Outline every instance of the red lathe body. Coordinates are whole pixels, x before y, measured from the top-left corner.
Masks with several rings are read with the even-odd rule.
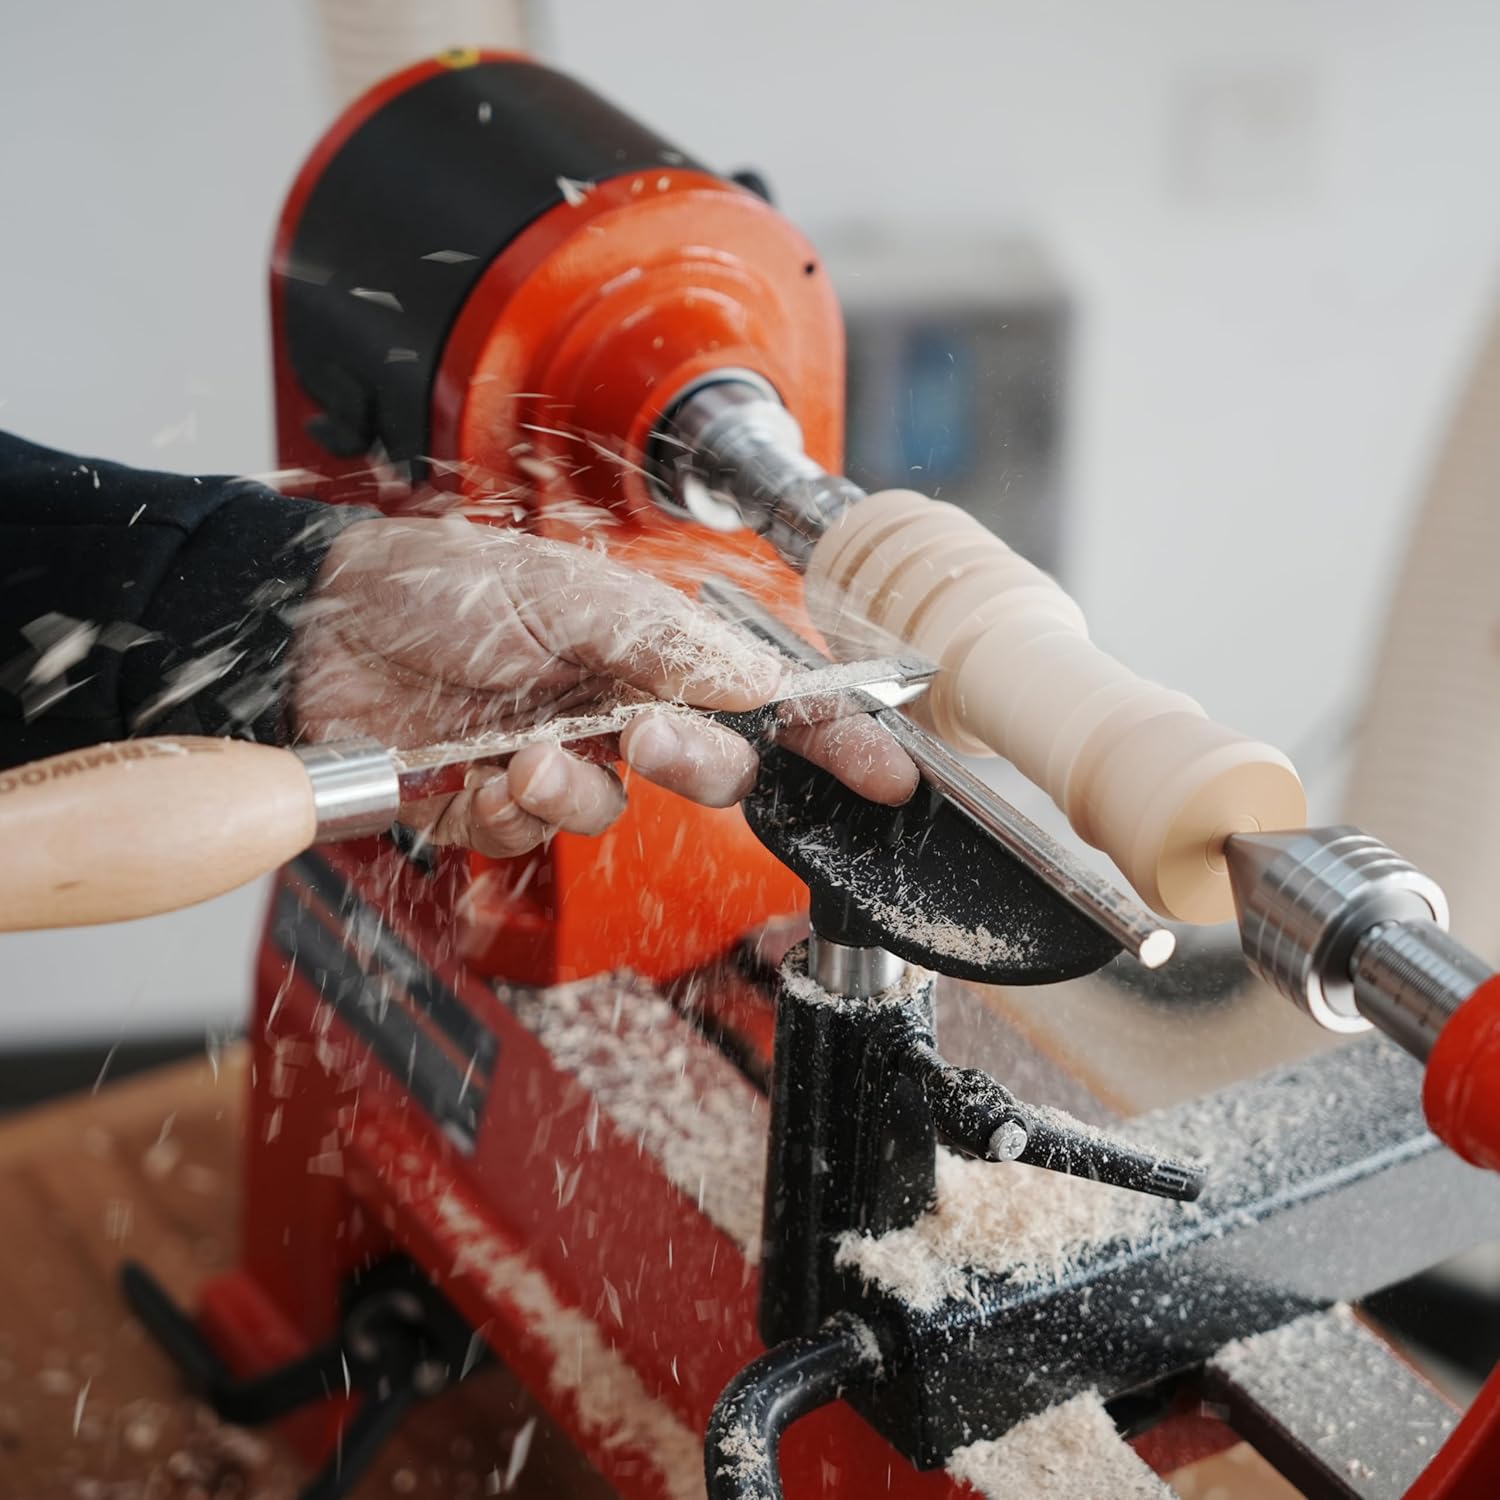
[[[1202,1169],[1040,1111],[937,1052],[931,969],[984,982],[1040,984],[1096,971],[1121,949],[1117,932],[1084,920],[1058,868],[1033,879],[986,822],[958,814],[966,796],[931,744],[919,757],[931,794],[871,832],[857,797],[808,825],[917,892],[980,893],[957,908],[963,933],[1030,933],[1037,954],[948,966],[897,917],[866,925],[839,872],[810,863],[812,941],[775,981],[771,972],[809,909],[807,890],[759,841],[801,794],[793,756],[748,801],[756,827],[636,784],[628,814],[601,840],[562,836],[522,860],[436,857],[385,838],[306,853],[279,877],[259,959],[241,1267],[203,1291],[197,1334],[137,1267],[125,1276],[133,1303],[223,1417],[255,1422],[293,1410],[307,1455],[330,1463],[306,1496],[337,1496],[407,1406],[492,1354],[505,1364],[619,1494],[682,1500],[710,1492],[771,1496],[777,1421],[802,1409],[780,1464],[792,1496],[966,1493],[939,1465],[1001,1439],[1027,1417],[1082,1395],[1113,1442],[1102,1396],[1154,1400],[1126,1462],[1139,1485],[1236,1439],[1201,1398],[1217,1390],[1264,1441],[1267,1414],[1215,1359],[1234,1341],[1290,1326],[1478,1242],[1492,1211],[1427,1133],[1389,1052],[1372,1045],[1253,1079],[1182,1109],[1170,1140],[1234,1135],[1200,1210],[1138,1234],[1103,1230],[1044,1284],[963,1260],[964,1280],[924,1301],[841,1263],[850,1232],[879,1239],[937,1210],[937,1142],[993,1164],[1020,1161],[1185,1203],[1198,1199]],[[702,450],[730,385],[792,426],[777,472],[815,513],[841,461],[841,316],[816,253],[750,186],[716,176],[570,80],[518,57],[455,53],[408,70],[357,102],[317,148],[292,190],[277,236],[272,284],[280,457],[319,499],[473,518],[600,546],[689,590],[711,573],[799,618],[798,540],[731,443],[738,517],[778,540],[702,525],[664,445],[699,419]],[[1235,888],[1247,957],[1295,1000],[1307,976],[1270,973],[1297,950],[1266,935],[1307,932],[1303,877],[1366,836],[1337,829],[1230,837],[1227,856],[1293,874]],[[1463,1158],[1493,1166],[1493,984],[1476,991],[1428,1068],[1428,1120]],[[1413,978],[1386,908],[1352,899],[1316,908],[1320,921],[1376,923],[1329,971],[1397,944],[1369,999],[1409,1051]],[[1497,1398],[1488,1392],[1413,1494],[1487,1495]],[[1414,1247],[1371,1258],[1358,1214],[1429,1199],[1454,1211],[1420,1216]],[[901,958],[921,979],[803,986],[819,957]],[[1327,1111],[1320,1129],[1274,1130],[1311,1100]],[[324,1399],[346,1359],[359,1366],[351,1396]],[[383,1358],[401,1359],[403,1399],[389,1402]],[[1419,953],[1453,956],[1416,922]]]
[[[751,836],[738,810],[709,812],[637,781],[621,823],[597,841],[564,834],[524,860],[414,863],[384,840],[314,852],[281,875],[259,958],[241,1267],[203,1292],[201,1326],[239,1372],[267,1369],[333,1333],[349,1278],[395,1254],[417,1263],[623,1495],[656,1498],[701,1493],[701,1434],[719,1390],[756,1353],[756,1247],[766,1111],[759,1091],[699,1034],[704,1017],[732,1033],[754,1069],[769,1066],[770,999],[728,956],[757,928],[805,909],[804,887]],[[809,454],[837,469],[842,447],[843,334],[839,309],[815,251],[770,205],[742,186],[708,173],[570,80],[519,58],[458,54],[410,68],[355,103],[317,147],[292,189],[277,236],[271,284],[280,460],[313,479],[304,492],[332,502],[446,508],[564,538],[603,539],[611,552],[687,587],[706,570],[726,571],[768,598],[795,598],[796,579],[758,539],[717,534],[665,514],[646,494],[640,455],[669,395],[716,371],[749,370],[771,384],[801,424]],[[918,1475],[845,1405],[801,1423],[783,1451],[790,1494],[957,1493],[944,1475]],[[646,1109],[590,1085],[605,1066],[622,1067],[671,1107]],[[309,1456],[327,1454],[350,1404],[334,1400],[300,1424]],[[616,1039],[602,1060],[547,1022],[555,1011]],[[608,976],[620,970],[652,982],[679,1004]],[[620,1024],[620,995],[641,1018]]]

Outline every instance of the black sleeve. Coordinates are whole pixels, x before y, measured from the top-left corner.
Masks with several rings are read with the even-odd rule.
[[[0,767],[141,732],[229,734],[275,742],[287,736],[283,713],[292,610],[307,591],[337,530],[373,512],[286,498],[249,479],[162,474],[66,455],[0,433]]]

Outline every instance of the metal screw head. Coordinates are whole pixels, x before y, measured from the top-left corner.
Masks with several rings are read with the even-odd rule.
[[[1018,1121],[1006,1121],[995,1130],[990,1138],[988,1150],[991,1158],[998,1161],[1011,1161],[1017,1159],[1026,1149],[1029,1140],[1028,1133]]]

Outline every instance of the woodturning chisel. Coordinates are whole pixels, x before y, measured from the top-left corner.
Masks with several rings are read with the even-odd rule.
[[[598,713],[410,749],[392,749],[365,738],[291,748],[204,737],[143,738],[94,746],[0,772],[0,832],[10,853],[0,870],[0,932],[124,920],[169,911],[224,893],[287,861],[313,844],[367,836],[388,831],[404,802],[456,789],[451,771],[502,759],[535,743],[569,744],[613,735],[647,712],[685,713],[708,718],[756,742],[784,729],[892,707],[920,695],[935,672],[931,663],[900,655],[798,674],[770,703],[744,713],[696,710],[631,692]]]

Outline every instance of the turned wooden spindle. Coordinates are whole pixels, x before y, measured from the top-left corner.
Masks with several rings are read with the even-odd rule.
[[[943,669],[919,710],[932,729],[966,753],[1003,755],[1052,796],[1082,838],[1109,854],[1145,900],[1165,916],[1200,923],[1228,920],[1234,912],[1222,847],[1232,833],[1301,827],[1307,818],[1304,794],[1295,770],[1281,751],[1213,722],[1193,698],[1142,679],[1091,643],[1081,609],[1049,576],[1021,557],[960,508],[906,490],[874,495],[847,511],[821,538],[810,559],[806,579],[809,608],[819,627],[834,638],[867,620],[938,662]]]

